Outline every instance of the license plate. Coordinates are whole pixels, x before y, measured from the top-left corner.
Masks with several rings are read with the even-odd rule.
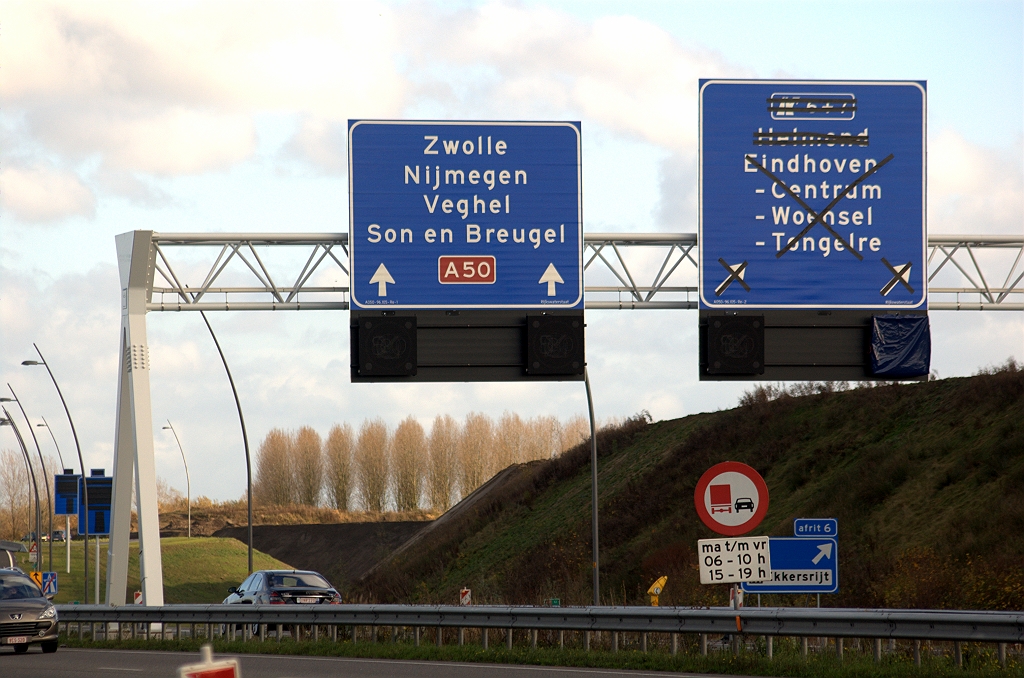
[[[24,644],[28,642],[28,636],[12,636],[4,639],[4,642],[8,644]]]
[[[298,597],[296,601],[300,604],[314,604],[318,602],[318,598],[314,597]]]

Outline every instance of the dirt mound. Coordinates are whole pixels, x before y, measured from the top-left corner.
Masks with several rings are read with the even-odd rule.
[[[253,525],[278,525],[357,523],[387,523],[432,520],[437,514],[424,510],[379,513],[356,511],[340,511],[328,508],[296,505],[284,506],[267,506],[255,505],[253,509]],[[192,501],[192,536],[212,536],[224,527],[240,527],[247,525],[247,509],[245,501],[213,502],[204,498]],[[188,514],[185,502],[181,501],[171,505],[160,505],[160,528],[162,534],[185,535],[188,528]],[[132,518],[132,530],[137,529],[134,512]]]
[[[438,530],[457,529],[456,524],[470,519],[484,510],[487,503],[496,495],[500,495],[509,485],[526,471],[537,466],[543,462],[536,461],[523,464],[514,464],[499,472],[446,512],[431,522],[424,524],[423,528],[415,532],[407,539],[365,571],[362,576],[369,576],[404,554],[416,550],[417,545],[426,543],[437,536]]]
[[[253,527],[253,547],[298,569],[308,569],[323,573],[339,591],[346,591],[351,583],[362,577],[375,565],[418,532],[433,523],[424,521],[401,521],[397,522],[359,522],[328,524],[258,525]],[[246,542],[247,527],[221,527],[212,536],[233,538]]]

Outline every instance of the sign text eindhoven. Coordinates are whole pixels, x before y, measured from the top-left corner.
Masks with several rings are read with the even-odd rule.
[[[529,123],[372,121],[349,121],[351,302],[354,308],[502,308],[583,309],[580,125],[572,122]]]
[[[925,274],[926,239],[925,202],[926,85],[917,82],[759,81],[702,80],[700,86],[700,160],[699,219],[701,308],[852,308],[925,309],[927,289]]]

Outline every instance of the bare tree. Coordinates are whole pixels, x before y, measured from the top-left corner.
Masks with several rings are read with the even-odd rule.
[[[368,511],[383,512],[386,507],[390,471],[389,448],[389,435],[387,426],[383,420],[376,419],[372,421],[365,421],[360,428],[355,454],[357,474],[357,491],[363,508]]]
[[[2,449],[0,453],[0,535],[7,539],[16,540],[24,533],[21,525],[27,525],[29,511],[26,490],[30,483],[23,456],[10,449]]]
[[[156,481],[157,499],[158,508],[162,511],[167,510],[173,510],[184,507],[186,502],[186,496],[181,492],[172,486],[165,478],[158,476]],[[137,498],[135,492],[135,486],[133,482],[133,506],[137,512]]]
[[[557,455],[560,451],[561,425],[556,417],[548,415],[543,415],[531,420],[528,427],[529,433],[528,454],[527,459],[549,459]]]
[[[352,456],[354,445],[354,436],[352,428],[348,423],[340,425],[334,425],[331,429],[324,447],[326,472],[325,484],[329,501],[335,509],[345,511],[349,510],[349,503],[353,482]]]
[[[428,453],[426,437],[422,425],[410,415],[398,425],[392,439],[392,469],[394,493],[396,509],[400,511],[406,511],[418,509],[423,485],[425,461]]]
[[[560,451],[564,451],[572,448],[590,438],[590,432],[589,419],[581,415],[575,415],[569,419],[562,425],[561,432]]]
[[[487,415],[479,413],[469,413],[466,418],[459,441],[458,451],[459,487],[462,497],[466,497],[493,474],[494,434],[494,424]]]
[[[495,473],[513,464],[524,461],[524,451],[526,439],[525,424],[518,414],[505,411],[499,421],[496,430],[495,448],[496,452],[496,462]]]
[[[287,505],[294,501],[291,465],[291,451],[292,443],[291,436],[281,429],[275,428],[268,432],[257,452],[257,462],[256,477],[253,484],[253,499],[258,503],[266,505]]]
[[[321,437],[312,427],[303,426],[294,434],[292,450],[292,466],[296,499],[299,504],[316,507],[320,505],[321,494],[324,482],[324,469]]]
[[[427,475],[427,491],[429,504],[435,511],[444,512],[451,507],[457,478],[456,471],[457,452],[460,433],[458,423],[449,415],[438,415],[433,422],[429,442],[430,456]]]

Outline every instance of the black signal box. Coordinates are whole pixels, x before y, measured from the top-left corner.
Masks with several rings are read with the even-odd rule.
[[[350,310],[351,382],[420,382],[583,381],[585,364],[584,315],[582,310],[558,310],[547,312],[520,310],[380,310]]]

